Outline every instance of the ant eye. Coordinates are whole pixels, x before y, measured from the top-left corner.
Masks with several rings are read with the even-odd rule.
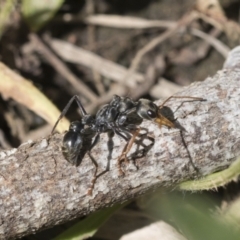
[[[152,118],[156,118],[157,116],[155,111],[149,110],[147,112],[148,116]]]

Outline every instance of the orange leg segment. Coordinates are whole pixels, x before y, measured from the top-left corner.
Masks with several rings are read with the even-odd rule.
[[[124,175],[124,173],[121,168],[121,165],[122,161],[126,161],[124,162],[129,163],[129,161],[127,157],[128,152],[130,151],[135,140],[137,136],[138,136],[141,129],[142,128],[138,128],[133,134],[131,138],[127,143],[124,148],[119,158],[118,159],[118,163],[119,175]]]
[[[163,114],[158,113],[158,115],[156,119],[153,121],[159,125],[159,127],[164,126],[162,125],[172,128],[176,127],[175,126],[175,124],[171,121],[162,115]],[[173,98],[182,99],[192,99],[192,101],[204,101],[205,99],[197,97],[185,96],[171,96],[165,100],[158,108],[159,110],[163,108],[166,103],[171,99]]]

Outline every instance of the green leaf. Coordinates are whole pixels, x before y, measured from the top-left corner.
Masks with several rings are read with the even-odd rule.
[[[36,31],[38,30],[52,18],[61,6],[63,4],[64,0],[23,0],[22,3],[22,13],[31,30]]]
[[[223,186],[232,181],[235,179],[237,179],[240,174],[240,157],[238,157],[238,159],[231,164],[227,169],[214,173],[197,180],[192,180],[184,182],[179,184],[179,188],[182,190],[196,191],[203,190],[207,190],[216,189],[221,186]]]
[[[10,16],[12,11],[13,11],[14,7],[17,3],[16,4],[16,0],[6,0],[1,2],[0,17],[0,38],[2,34],[6,24]]]
[[[217,206],[217,202],[215,198],[211,198],[206,194],[189,194],[185,193],[185,195],[179,192],[173,192],[169,193],[164,192],[156,193],[151,195],[144,201],[149,201],[145,205],[145,212],[151,214],[151,218],[160,219],[170,223],[184,235],[187,239],[194,240],[239,240],[240,233],[239,228],[227,222],[222,221],[224,217],[220,217],[215,210]]]
[[[111,216],[112,214],[127,204],[117,204],[119,205],[115,205],[112,207],[95,212],[73,226],[68,229],[63,233],[53,239],[56,240],[81,240],[85,239],[94,235],[100,226],[106,222]]]

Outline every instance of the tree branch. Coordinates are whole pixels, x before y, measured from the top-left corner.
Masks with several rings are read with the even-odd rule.
[[[113,140],[113,148],[110,161],[110,170],[97,179],[92,196],[87,195],[87,191],[90,185],[94,171],[94,166],[86,153],[79,167],[74,167],[67,162],[62,155],[61,150],[62,135],[56,134],[50,138],[43,139],[22,145],[17,149],[0,152],[0,181],[1,185],[0,198],[1,211],[0,238],[4,239],[20,237],[92,212],[101,208],[131,199],[161,186],[175,187],[177,183],[198,178],[228,167],[240,154],[240,70],[225,69],[217,73],[213,78],[209,78],[203,82],[194,83],[179,94],[188,96],[203,97],[206,101],[185,102],[181,99],[173,99],[166,104],[172,110],[177,121],[185,130],[181,133],[179,129],[168,129],[164,127],[160,129],[157,125],[145,120],[140,126],[148,130],[148,134],[141,137],[142,141],[149,147],[142,147],[135,143],[128,156],[139,155],[134,161],[138,168],[137,170],[132,162],[122,165],[125,175],[120,177],[118,174],[117,159],[125,145],[124,141],[115,136]],[[98,173],[104,171],[108,163],[109,151],[107,147],[108,139],[107,134],[101,134],[101,141],[92,149],[92,155],[99,165]],[[146,136],[150,137],[155,140],[152,145]],[[193,165],[197,168],[198,172],[194,169]]]

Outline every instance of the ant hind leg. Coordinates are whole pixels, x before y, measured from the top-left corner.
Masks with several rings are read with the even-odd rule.
[[[51,136],[52,135],[58,124],[61,119],[65,116],[72,104],[74,100],[75,100],[78,105],[79,109],[80,109],[81,113],[83,116],[87,114],[86,111],[83,106],[78,96],[76,95],[74,95],[69,101],[61,113],[54,126],[51,132]]]
[[[88,153],[88,154],[91,160],[95,167],[95,169],[93,177],[91,181],[91,184],[89,188],[88,187],[88,191],[87,194],[91,196],[92,194],[92,192],[94,188],[96,181],[98,177],[97,175],[98,169],[98,164],[92,156],[89,150]]]

